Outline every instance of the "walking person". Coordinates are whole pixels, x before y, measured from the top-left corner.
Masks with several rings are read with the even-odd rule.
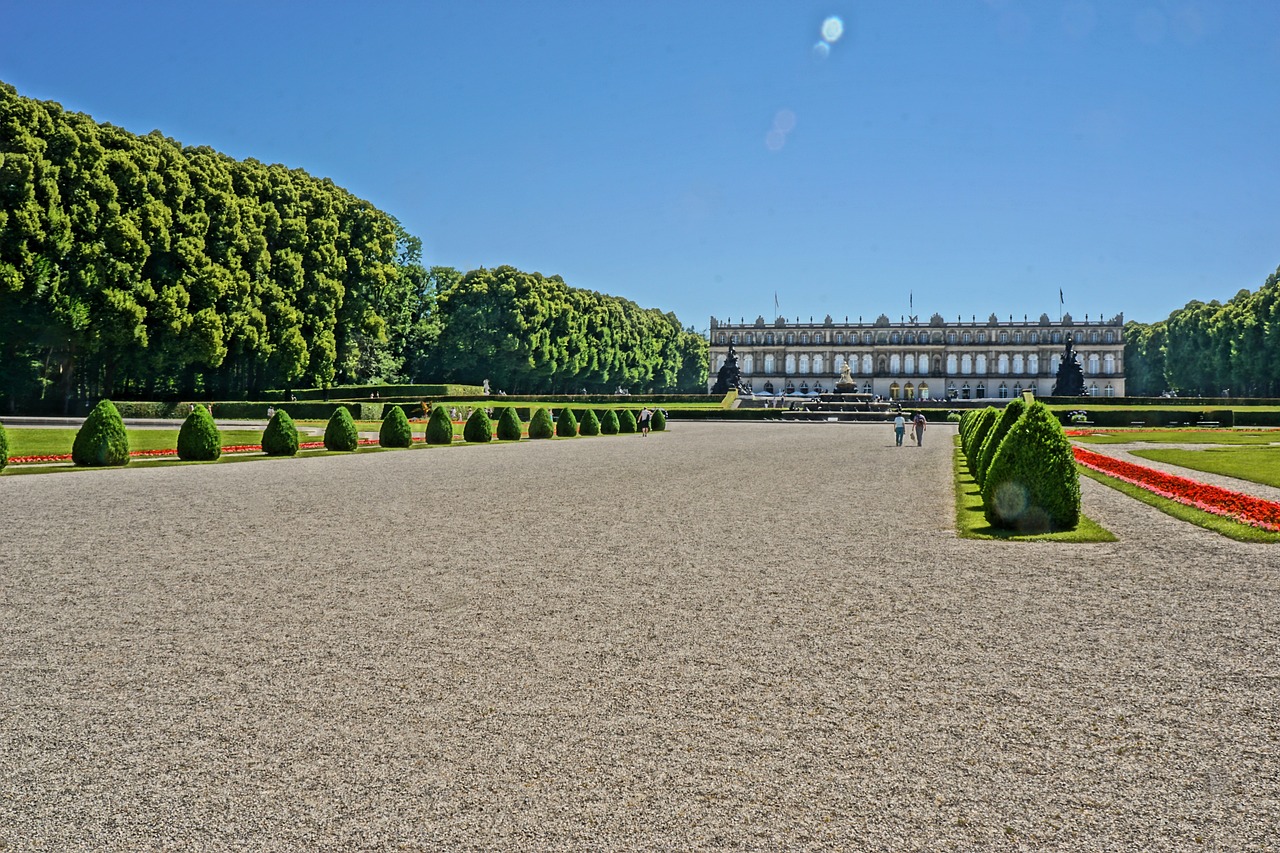
[[[649,433],[651,419],[653,412],[646,407],[641,410],[639,416],[638,423],[642,437],[646,437]]]
[[[922,412],[916,412],[913,418],[913,421],[917,446],[922,446],[923,435],[927,425],[927,421]]]
[[[896,440],[896,446],[902,446],[905,432],[905,420],[900,411],[895,417],[893,422]]]

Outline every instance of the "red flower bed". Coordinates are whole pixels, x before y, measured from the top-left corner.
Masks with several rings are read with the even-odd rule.
[[[1098,453],[1077,446],[1073,448],[1077,462],[1083,466],[1139,487],[1163,497],[1253,526],[1272,531],[1280,531],[1280,503],[1274,502],[1174,475]]]
[[[22,456],[9,458],[9,464],[65,462],[72,460],[72,454]],[[177,449],[157,449],[153,450],[136,450],[130,451],[130,458],[148,458],[172,456],[177,456]],[[260,443],[250,445],[240,445],[224,446],[221,452],[226,453],[260,452],[262,449]],[[299,449],[323,449],[324,445],[323,441],[299,443]],[[374,445],[378,443],[378,439],[359,439],[358,444],[363,446]]]

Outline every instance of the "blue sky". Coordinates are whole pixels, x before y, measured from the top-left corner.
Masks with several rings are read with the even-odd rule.
[[[399,218],[424,244],[425,262],[465,268],[509,264],[676,313],[684,323],[705,330],[709,318],[772,316],[775,297],[787,317],[906,315],[985,316],[1057,315],[1060,287],[1070,313],[1155,321],[1192,299],[1228,299],[1240,288],[1256,289],[1280,263],[1280,4],[1271,0],[963,0],[847,2],[317,2],[121,3],[0,0],[0,79],[33,96],[143,134],[155,128],[180,141],[324,175]],[[823,24],[839,19],[840,37],[823,40]]]

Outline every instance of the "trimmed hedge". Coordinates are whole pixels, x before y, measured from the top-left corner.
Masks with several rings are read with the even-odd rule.
[[[479,395],[483,398],[481,386],[454,384],[389,385],[352,385],[334,386],[327,389],[319,388],[293,389],[289,391],[277,389],[262,392],[262,396],[271,399],[288,400],[291,394],[298,401],[357,401],[369,398],[370,394],[378,394],[372,402],[381,405],[381,398],[413,398]]]
[[[568,407],[563,407],[556,421],[555,432],[558,437],[577,437],[578,433],[578,425],[577,420],[572,410]]]
[[[1231,427],[1256,416],[1276,415],[1280,413],[1252,412],[1234,412],[1230,409],[1187,408],[1181,409],[1141,409],[1133,408],[1089,409],[1086,405],[1077,409],[1085,411],[1090,425],[1102,427],[1127,427],[1135,424],[1153,427],[1168,427],[1188,424],[1193,426],[1204,421],[1212,421],[1223,427]],[[1069,422],[1069,409],[1053,412],[1060,422],[1067,427],[1076,426]]]
[[[624,434],[633,434],[637,432],[637,422],[634,413],[629,409],[618,409],[619,433]]]
[[[617,411],[612,409],[606,409],[603,416],[600,420],[600,433],[607,435],[614,435],[618,434],[620,427]]]
[[[1028,405],[1020,397],[1011,401],[999,414],[977,454],[978,465],[970,470],[979,486],[984,482],[986,472],[999,447],[1009,430],[1026,411]]]
[[[448,412],[444,406],[436,406],[432,410],[425,432],[426,443],[430,445],[452,445],[454,436],[453,426]]]
[[[547,409],[543,408],[539,408],[534,414],[530,421],[528,433],[530,439],[550,439],[555,433],[555,429]]]
[[[666,418],[662,409],[656,409],[653,413],[650,424],[651,431],[665,431],[666,427]]]
[[[111,401],[104,399],[96,405],[77,432],[72,447],[73,463],[78,466],[122,466],[128,464],[130,458],[127,431],[119,412]]]
[[[1081,499],[1079,477],[1071,445],[1057,420],[1044,404],[1036,403],[1028,407],[1026,412],[1009,430],[991,462],[982,491],[985,517],[991,525],[1030,534],[1074,529],[1079,522]]]
[[[299,447],[299,439],[297,430],[292,418],[284,409],[278,409],[268,424],[264,431],[261,442],[264,453],[270,456],[293,456],[297,454]]]
[[[973,421],[973,425],[968,434],[968,443],[965,449],[967,461],[971,471],[976,468],[977,456],[982,444],[991,428],[998,418],[999,413],[993,406],[989,406],[979,412]]]
[[[358,432],[350,412],[345,408],[337,408],[330,418],[325,430],[323,439],[326,450],[337,452],[348,452],[355,451],[358,447]]]
[[[500,441],[519,441],[522,437],[522,431],[521,422],[514,406],[503,407],[497,423],[497,436]]]
[[[600,434],[600,421],[594,410],[589,408],[584,410],[584,413],[579,424],[579,433],[584,436],[596,436]]]
[[[221,455],[221,436],[212,416],[204,406],[196,406],[189,414],[180,428],[177,440],[177,453],[179,458],[185,461],[216,461]]]
[[[468,418],[463,429],[463,439],[469,443],[481,443],[491,441],[493,436],[493,424],[484,408],[476,407]]]
[[[403,409],[398,406],[388,406],[379,431],[379,443],[381,447],[398,448],[407,448],[412,446],[413,439],[411,426]]]
[[[8,443],[7,434],[3,424],[0,424],[0,472],[8,465]]]

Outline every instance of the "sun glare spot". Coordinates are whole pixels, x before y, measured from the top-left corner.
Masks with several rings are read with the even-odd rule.
[[[778,110],[775,116],[773,124],[774,129],[784,134],[788,134],[795,128],[797,119],[795,113],[788,109]]]
[[[830,45],[824,41],[820,41],[812,47],[812,53],[815,59],[820,60],[826,60],[830,54]]]
[[[786,142],[786,134],[774,128],[767,133],[765,139],[765,145],[768,150],[775,152],[781,151]]]
[[[823,21],[821,28],[822,39],[828,44],[833,43],[839,40],[843,34],[844,30],[844,26],[842,20],[836,16],[831,16]]]

